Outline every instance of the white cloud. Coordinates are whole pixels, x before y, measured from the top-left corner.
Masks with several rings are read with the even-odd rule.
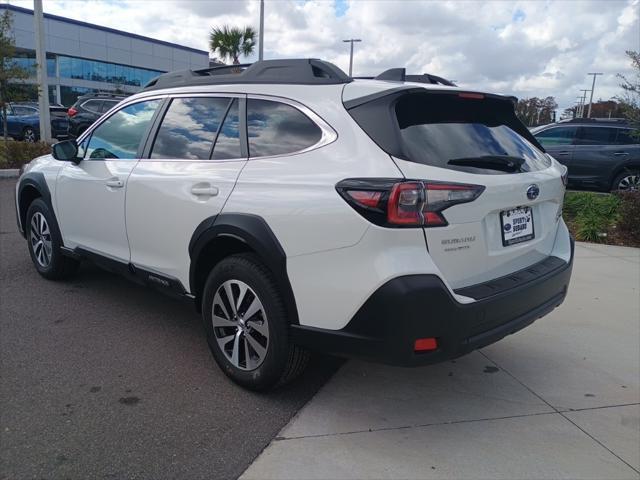
[[[428,72],[454,79],[462,86],[502,92],[519,96],[555,96],[561,107],[571,106],[582,88],[590,88],[589,71],[603,72],[596,87],[596,97],[607,99],[619,93],[617,73],[629,73],[630,68],[624,50],[640,50],[640,0],[553,1],[547,0],[521,1],[437,1],[399,0],[393,1],[339,0],[347,5],[346,11],[338,16],[335,2],[330,0],[266,0],[265,58],[315,57],[329,60],[348,70],[349,46],[341,41],[352,36],[364,40],[355,46],[354,74],[374,75],[389,67],[406,66],[410,73]],[[193,0],[95,0],[90,3],[70,0],[46,0],[44,11],[206,50],[208,33],[212,26],[224,23],[258,26],[259,1],[255,0],[215,1]],[[14,4],[32,8],[30,0],[10,0]]]

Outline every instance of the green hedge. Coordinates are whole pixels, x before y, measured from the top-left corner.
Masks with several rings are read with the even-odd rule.
[[[21,141],[15,141],[11,140],[5,141],[0,138],[0,168],[4,169],[9,168],[19,168],[26,163],[39,156],[47,154],[51,152],[51,146],[43,142],[30,143]]]
[[[565,196],[563,214],[568,226],[576,240],[590,242],[640,247],[640,192],[621,192],[613,194],[586,192],[567,192]]]

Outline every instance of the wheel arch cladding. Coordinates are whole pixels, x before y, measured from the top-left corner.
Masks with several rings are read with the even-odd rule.
[[[33,172],[24,174],[20,181],[18,189],[18,207],[17,211],[18,212],[22,235],[26,237],[26,214],[31,203],[37,198],[42,198],[49,208],[55,220],[55,216],[51,202],[51,196],[43,172]]]
[[[272,273],[280,291],[283,295],[289,319],[292,324],[298,324],[298,315],[295,299],[287,273],[285,252],[267,222],[260,216],[248,214],[225,213],[207,218],[196,228],[189,244],[189,253],[191,260],[189,276],[191,293],[196,297],[196,304],[199,309],[205,282],[211,269],[220,261],[230,255],[243,252],[254,252]]]

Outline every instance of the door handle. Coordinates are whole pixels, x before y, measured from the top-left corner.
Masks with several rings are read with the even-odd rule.
[[[560,151],[562,152],[558,152],[557,155],[561,155],[566,156],[564,155],[568,155],[572,152],[566,151]]]
[[[630,154],[627,152],[614,152],[614,155],[617,156],[627,156]]]
[[[213,186],[207,185],[196,185],[191,188],[191,193],[196,196],[209,196],[207,197],[217,196],[219,192],[218,188]]]
[[[117,178],[112,178],[106,181],[106,185],[107,187],[116,188],[121,188],[124,186],[124,182],[121,180]]]

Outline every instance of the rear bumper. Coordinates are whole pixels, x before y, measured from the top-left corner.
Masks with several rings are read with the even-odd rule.
[[[572,239],[570,261],[544,261],[515,274],[488,283],[493,285],[480,285],[466,289],[467,293],[476,292],[481,299],[469,304],[458,303],[437,275],[411,275],[394,278],[383,285],[370,297],[346,326],[340,330],[329,330],[297,325],[291,327],[292,342],[310,349],[347,357],[356,357],[397,366],[420,366],[455,358],[495,342],[512,333],[519,331],[551,311],[563,302],[567,292],[572,270],[574,245]],[[417,338],[437,338],[438,348],[430,352],[414,353],[414,343]],[[490,287],[498,292],[492,295],[486,293]],[[512,286],[504,287],[510,281]]]

